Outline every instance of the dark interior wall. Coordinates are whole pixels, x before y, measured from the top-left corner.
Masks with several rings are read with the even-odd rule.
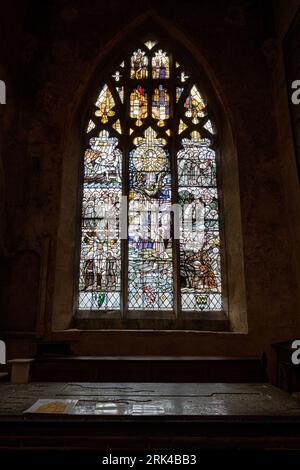
[[[218,78],[231,117],[238,155],[249,334],[214,334],[204,333],[187,335],[150,333],[147,340],[141,332],[135,337],[137,353],[260,355],[273,342],[300,335],[299,294],[300,274],[296,252],[299,239],[291,219],[290,202],[299,198],[298,187],[290,183],[294,169],[291,162],[282,172],[285,158],[291,159],[292,146],[284,158],[282,140],[278,131],[277,89],[274,83],[275,66],[273,60],[281,46],[269,2],[249,1],[186,1],[179,10],[172,1],[63,1],[13,0],[3,7],[1,38],[0,78],[7,81],[7,104],[1,107],[1,154],[5,184],[5,210],[1,216],[2,232],[6,242],[6,258],[1,264],[1,329],[13,337],[15,331],[37,332],[39,337],[50,336],[55,266],[55,253],[60,205],[62,160],[70,126],[74,119],[92,64],[111,38],[150,7],[181,31],[199,48]],[[105,353],[105,347],[113,353],[125,354],[132,346],[132,332],[120,335],[105,333],[100,351],[96,332],[82,340],[81,353]],[[14,340],[11,353],[18,356],[19,340]],[[299,208],[293,202],[293,215],[299,219]],[[13,302],[5,302],[7,294],[16,296]],[[275,11],[275,15],[282,15],[283,3]],[[42,260],[47,262],[46,272],[41,268]],[[41,310],[41,294],[46,302]],[[27,262],[16,262],[22,255]],[[289,12],[286,24],[293,18]]]

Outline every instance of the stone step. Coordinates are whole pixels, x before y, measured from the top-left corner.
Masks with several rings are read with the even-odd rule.
[[[160,356],[121,356],[117,357],[103,356],[82,356],[45,354],[35,358],[31,368],[31,381],[60,381],[105,382],[195,382],[201,383],[206,382],[245,383],[250,382],[261,382],[266,380],[265,369],[262,358],[252,357],[239,358],[233,357],[223,357],[182,356],[178,357]]]

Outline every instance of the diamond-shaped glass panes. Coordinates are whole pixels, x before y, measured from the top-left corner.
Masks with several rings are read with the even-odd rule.
[[[200,134],[193,134],[192,139],[182,139],[182,148],[178,153],[178,175],[179,197],[182,213],[182,222],[180,238],[180,267],[181,289],[181,302],[183,311],[196,310],[222,310],[220,245],[219,226],[218,197],[216,178],[216,164],[215,151],[210,147],[209,143],[200,138]]]
[[[121,190],[122,155],[118,147],[118,142],[116,138],[110,138],[108,131],[102,131],[99,137],[90,139],[90,148],[86,150],[84,160],[84,180],[82,206],[81,255],[80,266],[79,293],[79,308],[85,310],[112,310],[120,308],[120,268],[119,209]]]

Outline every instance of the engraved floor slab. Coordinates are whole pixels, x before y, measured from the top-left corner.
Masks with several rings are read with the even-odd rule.
[[[34,383],[23,385],[15,385],[3,383],[0,387],[0,418],[19,417],[24,420],[23,412],[40,399],[66,399],[78,401],[72,414],[74,418],[82,416],[101,420],[102,417],[131,417],[147,416],[190,417],[207,418],[237,416],[253,417],[257,416],[276,417],[300,417],[300,402],[284,392],[268,384],[192,384],[126,383]],[[72,418],[70,414],[63,419]],[[26,415],[26,419],[30,419],[31,415]]]

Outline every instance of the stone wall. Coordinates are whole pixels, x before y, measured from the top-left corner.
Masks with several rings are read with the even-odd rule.
[[[74,351],[83,354],[107,354],[222,355],[243,356],[260,355],[267,350],[271,363],[270,343],[300,336],[299,288],[300,276],[299,263],[300,211],[299,187],[297,181],[281,52],[282,39],[295,13],[297,1],[292,8],[284,2],[275,2],[275,29],[272,22],[272,11],[260,7],[263,2],[249,1],[232,2],[184,1],[183,8],[177,9],[174,2],[142,1],[55,1],[48,2],[11,0],[6,8],[5,26],[2,30],[0,76],[7,84],[7,104],[1,107],[1,155],[4,180],[0,194],[4,200],[1,216],[2,254],[6,259],[1,265],[1,322],[5,338],[10,338],[10,355],[18,356],[21,351],[31,351],[35,338],[77,340]],[[98,60],[111,40],[149,8],[153,8],[158,15],[183,33],[199,49],[216,76],[226,103],[237,151],[247,304],[248,332],[241,333],[124,331],[78,332],[74,331],[52,332],[56,269],[70,269],[57,254],[59,231],[59,217],[63,201],[73,198],[68,207],[74,208],[64,215],[66,227],[74,226],[76,215],[76,199],[72,196],[74,189],[65,184],[68,174],[63,176],[64,158],[77,157],[82,121],[80,110]],[[75,241],[71,236],[61,240],[67,250],[74,251]],[[68,283],[61,286],[61,297],[71,287]],[[8,294],[15,297],[13,302],[5,302]],[[72,307],[66,303],[66,311]]]

